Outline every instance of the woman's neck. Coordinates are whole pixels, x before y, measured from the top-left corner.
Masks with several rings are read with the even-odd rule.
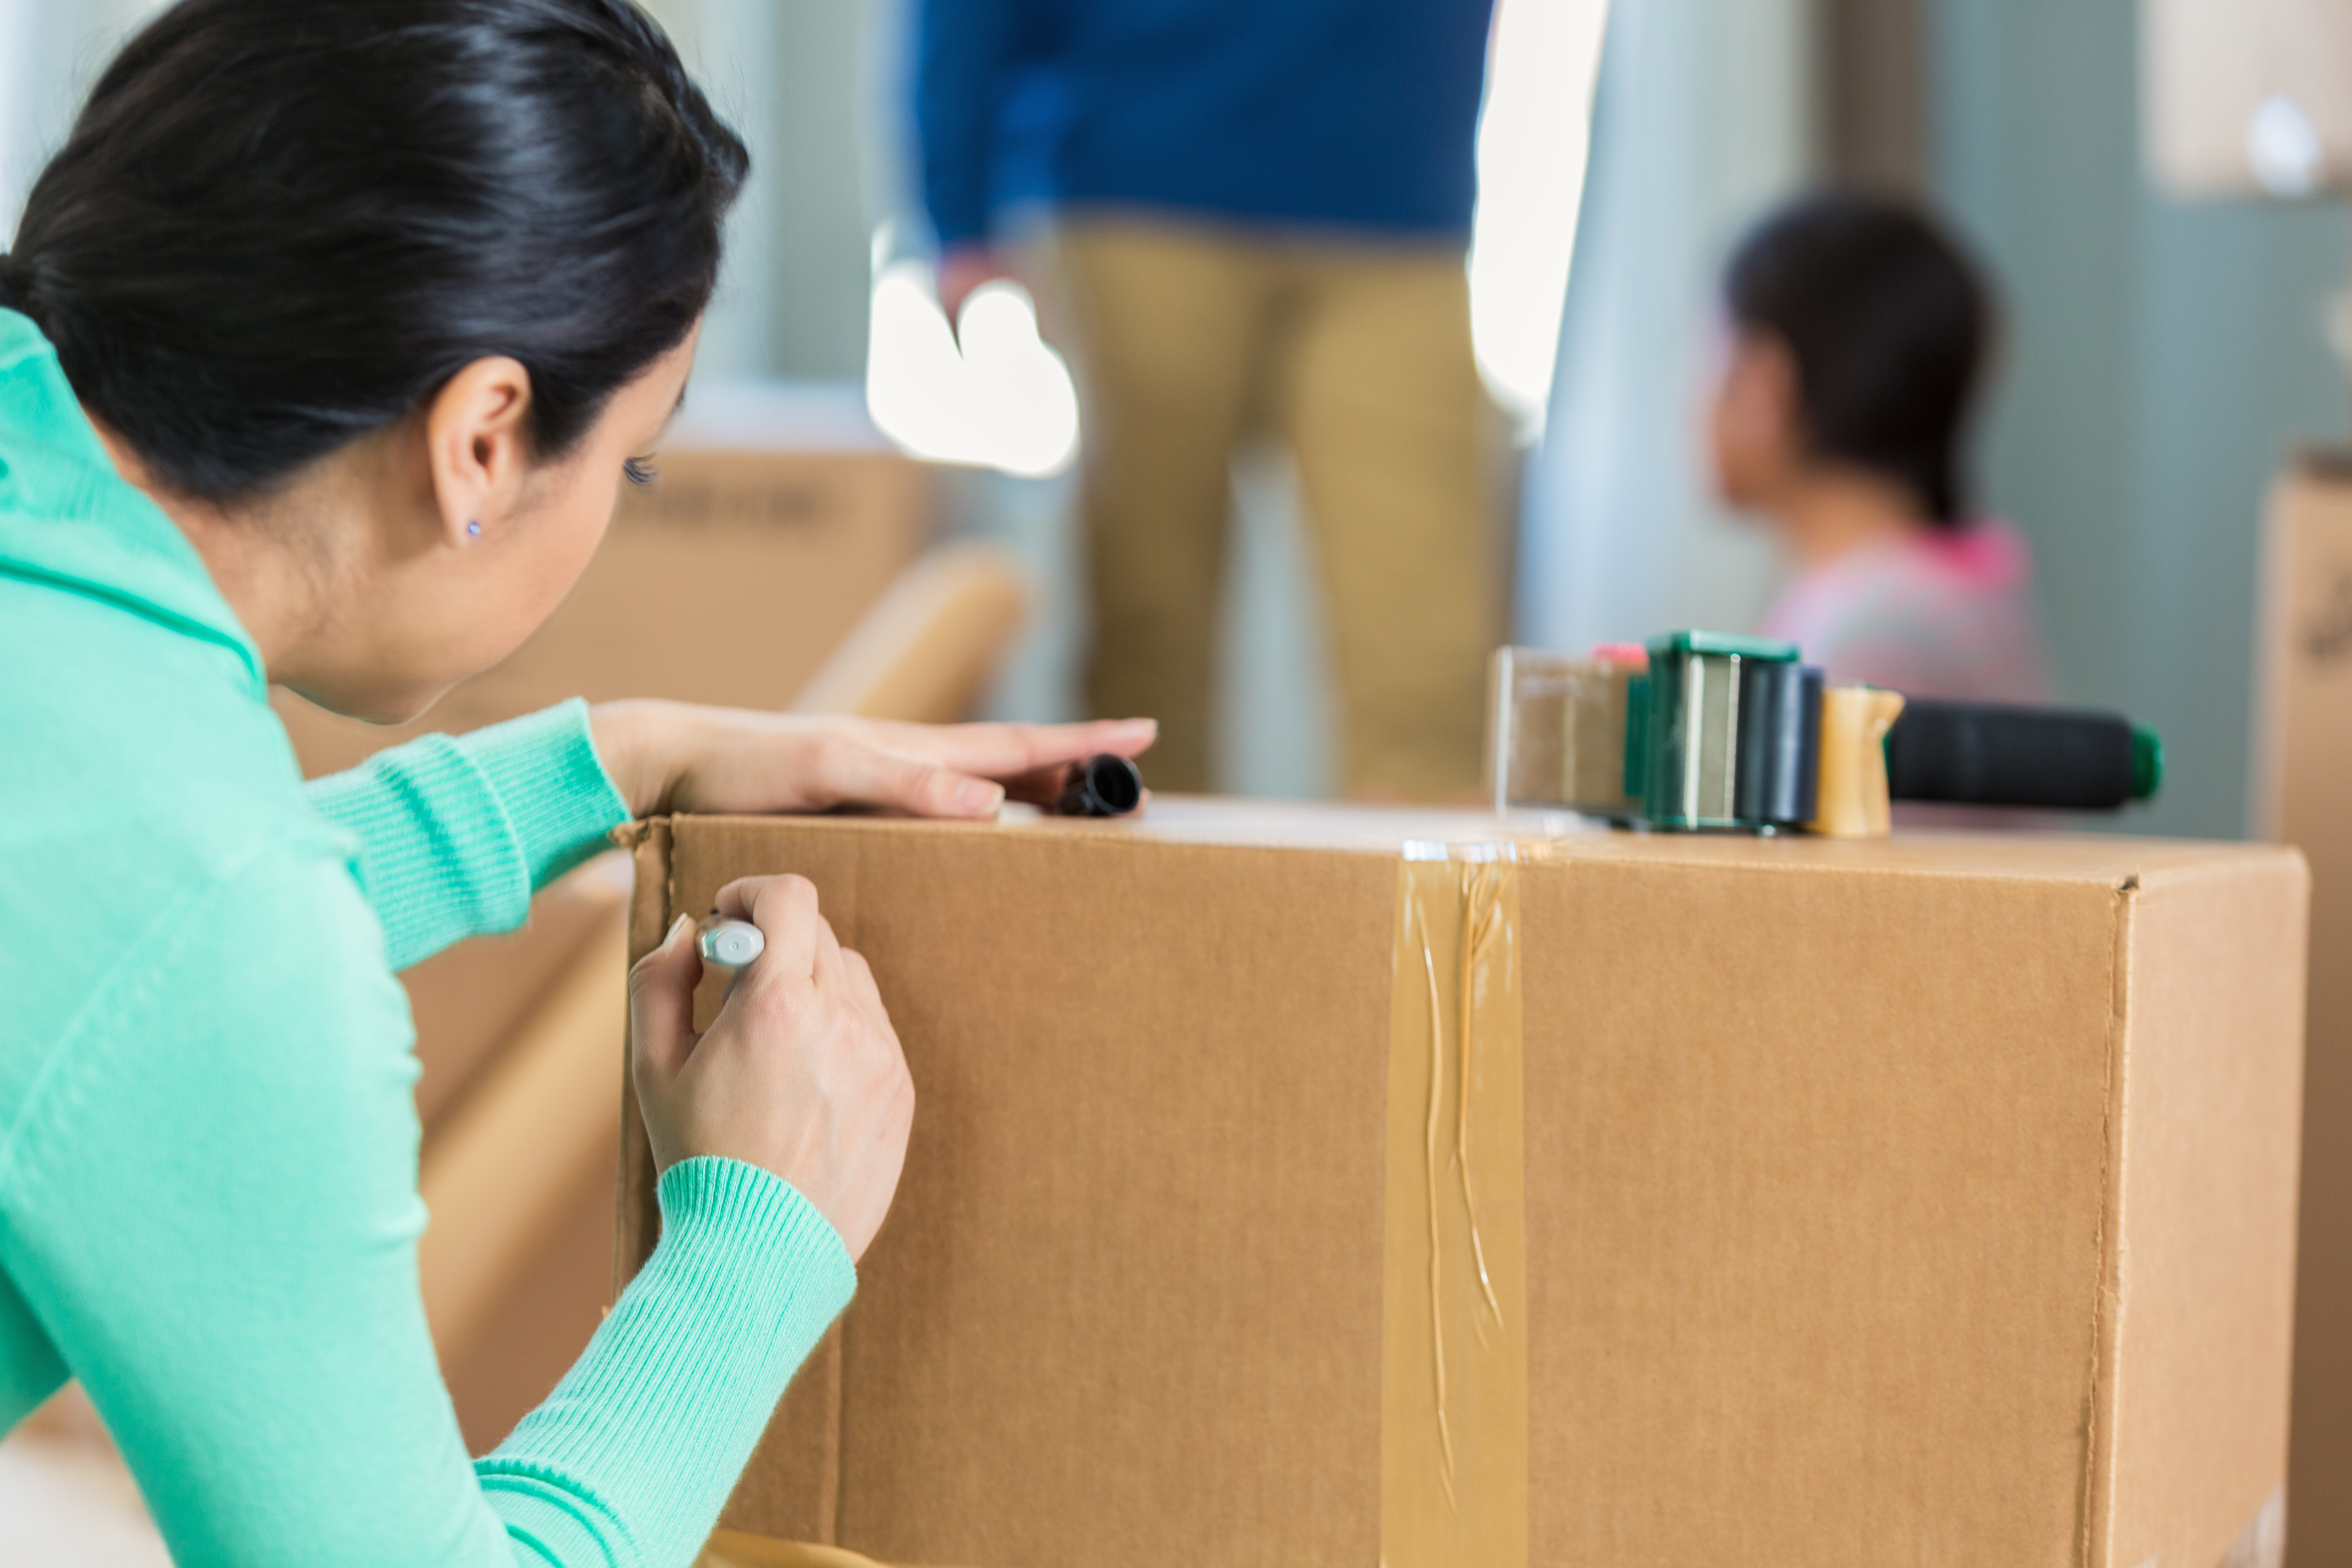
[[[1769,510],[1795,565],[1801,571],[1815,570],[1854,552],[1885,542],[1916,536],[1927,531],[1920,509],[1906,487],[1860,470],[1842,468],[1819,469],[1801,476]]]
[[[120,476],[152,500],[196,550],[215,584],[253,641],[273,679],[304,643],[334,617],[331,589],[335,575],[320,562],[298,561],[291,534],[276,517],[245,513],[177,493],[157,483],[135,450],[96,415],[87,415]]]

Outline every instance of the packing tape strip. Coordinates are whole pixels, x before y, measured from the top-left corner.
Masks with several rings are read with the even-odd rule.
[[[1400,866],[1393,956],[1386,1144],[1381,1522],[1381,1568],[1523,1568],[1528,1560],[1528,1446],[1524,1152],[1517,847],[1412,845]]]

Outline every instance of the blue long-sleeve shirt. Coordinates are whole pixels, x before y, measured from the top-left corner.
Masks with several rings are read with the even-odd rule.
[[[1275,226],[1347,229],[1446,240],[1467,237],[1475,194],[1474,142],[1493,0],[921,0],[914,104],[925,200],[942,247],[984,237],[992,212],[1013,198],[1042,197],[1059,206],[1157,210]]]

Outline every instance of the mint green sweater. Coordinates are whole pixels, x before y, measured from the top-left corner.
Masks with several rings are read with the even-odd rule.
[[[562,1384],[494,1454],[469,1463],[429,1341],[416,1277],[418,1136],[411,1018],[394,972],[460,938],[520,924],[532,889],[593,851],[627,812],[598,763],[579,702],[455,741],[432,736],[306,789],[267,699],[261,659],[182,533],[112,469],[45,342],[26,318],[0,310],[0,1433],[70,1377],[79,1378],[114,1433],[180,1564],[686,1564],[705,1537],[789,1377],[851,1295],[855,1274],[838,1236],[801,1194],[766,1171],[718,1158],[682,1161],[661,1178],[662,1240]]]

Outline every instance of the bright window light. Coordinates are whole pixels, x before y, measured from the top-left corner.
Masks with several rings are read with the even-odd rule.
[[[882,267],[874,283],[866,379],[866,405],[877,426],[903,450],[929,460],[991,468],[1020,477],[1043,478],[1067,469],[1079,449],[1077,397],[1066,363],[1039,336],[1035,309],[1027,292],[1008,281],[991,282],[974,292],[964,305],[958,331],[952,333],[939,302],[931,267],[903,258]]]
[[[1540,433],[1551,383],[1588,153],[1591,107],[1608,0],[1499,0],[1476,149],[1479,190],[1469,262],[1474,343],[1477,361],[1492,393],[1530,438]]]

